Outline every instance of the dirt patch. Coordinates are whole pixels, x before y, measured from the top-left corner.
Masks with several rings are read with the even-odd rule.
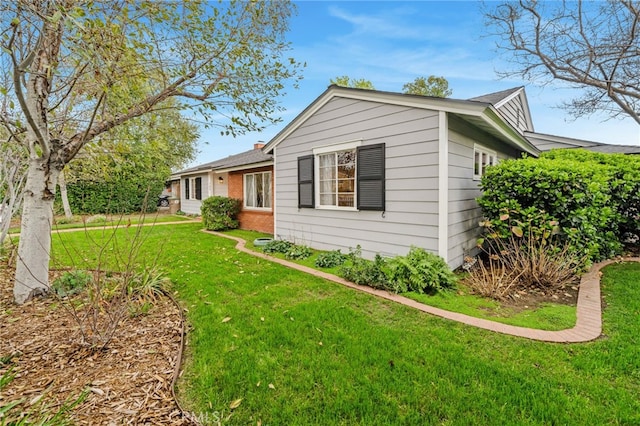
[[[0,375],[12,368],[15,378],[0,394],[0,406],[25,398],[22,408],[37,407],[42,403],[54,410],[66,401],[74,400],[85,391],[88,396],[70,412],[71,420],[80,425],[159,424],[164,425],[181,425],[192,424],[182,414],[172,395],[172,382],[180,350],[182,323],[180,311],[169,298],[160,298],[152,309],[145,315],[127,316],[120,325],[117,333],[106,349],[96,351],[80,344],[79,330],[72,318],[55,298],[37,299],[20,306],[14,305],[12,290],[13,270],[1,266],[0,271],[0,362]]]

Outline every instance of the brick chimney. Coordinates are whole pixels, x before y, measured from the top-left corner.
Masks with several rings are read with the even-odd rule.
[[[258,141],[260,142],[254,144],[254,149],[262,149],[265,145],[265,143],[261,141]]]

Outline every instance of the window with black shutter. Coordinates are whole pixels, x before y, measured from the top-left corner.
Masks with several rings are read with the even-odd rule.
[[[189,178],[187,178],[184,180],[185,188],[185,199],[188,200],[190,199],[190,191]]]
[[[196,179],[195,177],[195,199],[200,200],[202,199],[202,179],[201,177],[197,177]]]
[[[366,146],[357,147],[357,208],[361,210],[385,211],[385,143]]]
[[[314,208],[314,155],[309,155],[298,158],[298,208]]]

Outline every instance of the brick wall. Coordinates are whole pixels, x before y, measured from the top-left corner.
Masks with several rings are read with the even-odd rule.
[[[274,230],[274,224],[273,209],[270,211],[246,210],[243,208],[238,216],[240,229],[253,230],[273,234]],[[268,171],[272,172],[271,184],[272,188],[271,192],[272,196],[271,204],[273,207],[273,166],[265,167],[240,171],[234,172],[230,172],[228,176],[228,197],[235,198],[242,200],[244,206],[244,173],[254,173]]]

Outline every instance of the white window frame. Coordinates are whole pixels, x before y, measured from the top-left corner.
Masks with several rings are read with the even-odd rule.
[[[243,195],[244,193],[243,202],[243,208],[247,210],[270,211],[272,210],[272,172],[270,171],[262,171],[264,172],[246,173],[243,176]],[[264,181],[264,175],[268,175],[269,195],[268,201],[269,203],[269,207],[260,207],[248,206],[247,203],[248,198],[247,197],[248,192],[247,189],[247,178],[251,175],[255,181],[255,176],[258,176],[260,175]]]
[[[487,148],[483,146],[478,144],[474,144],[474,148],[472,160],[472,164],[473,180],[480,180],[484,174],[487,166],[492,165],[496,165],[498,162],[498,157],[496,151]],[[483,158],[487,158],[488,162],[486,164],[483,160]]]
[[[358,211],[357,206],[357,148],[362,145],[362,140],[356,140],[315,148],[313,149],[314,159],[314,188],[315,208],[318,209],[332,210],[349,211]],[[320,165],[319,156],[332,153],[337,153],[352,150],[356,151],[354,177],[354,206],[350,207],[333,205],[321,205],[320,188]]]

